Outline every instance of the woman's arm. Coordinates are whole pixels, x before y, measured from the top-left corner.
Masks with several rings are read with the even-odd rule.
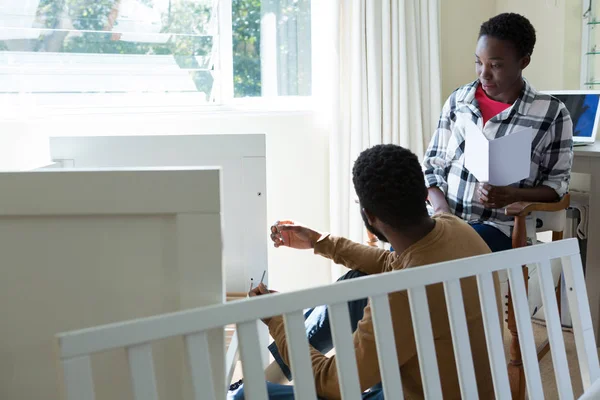
[[[556,190],[548,186],[543,185],[532,188],[519,188],[508,186],[500,187],[487,184],[481,184],[478,189],[479,198],[482,204],[489,209],[496,209],[505,207],[516,202],[553,202],[559,200],[560,198]]]
[[[447,213],[451,213],[450,209],[445,196],[443,192],[439,188],[434,186],[428,188],[428,199],[432,206],[434,210],[434,214]]]

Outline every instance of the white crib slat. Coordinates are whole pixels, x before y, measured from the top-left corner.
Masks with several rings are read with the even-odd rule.
[[[568,304],[572,320],[575,342],[583,385],[584,390],[590,387],[590,385],[600,378],[600,369],[594,334],[588,300],[587,293],[580,256],[578,254],[568,257],[561,258],[567,291]]]
[[[379,363],[380,371],[385,398],[402,400],[404,398],[400,372],[398,362],[396,346],[388,295],[384,294],[371,297],[370,302]]]
[[[517,328],[527,388],[530,400],[544,397],[540,371],[536,348],[533,333],[531,318],[523,274],[523,268],[520,264],[508,269],[508,275],[513,307]]]
[[[127,348],[128,357],[134,397],[137,400],[158,400],[152,353],[152,345],[149,343],[132,346]]]
[[[447,306],[454,350],[461,392],[462,399],[477,399],[478,395],[475,372],[469,338],[469,335],[460,281],[456,279],[444,283],[445,293],[445,298]]]
[[[236,365],[239,360],[239,351],[238,344],[237,331],[234,331],[233,335],[232,335],[228,349],[227,349],[225,362],[226,368],[226,381],[228,385],[232,380]]]
[[[478,289],[480,300],[488,353],[494,386],[496,399],[501,400],[511,400],[510,386],[508,376],[507,365],[505,356],[503,339],[498,312],[498,307],[492,272],[489,272],[477,275]]]
[[[559,396],[560,399],[573,399],[573,390],[570,378],[562,330],[562,326],[558,310],[559,305],[557,304],[553,277],[549,260],[544,260],[539,264],[538,273],[545,315],[549,341]]]
[[[83,356],[75,358],[67,359],[62,361],[66,396],[67,400],[95,400],[95,395],[92,374],[91,365],[89,356]]]
[[[265,376],[263,369],[262,352],[259,338],[258,325],[259,321],[249,321],[237,325],[237,329],[244,380],[244,394],[246,399],[253,400],[267,400],[267,393]]]
[[[302,311],[296,311],[284,314],[286,336],[288,343],[289,356],[294,385],[294,398],[300,400],[314,400],[316,397],[315,383],[309,349],[309,345]]]
[[[436,355],[429,309],[425,286],[411,288],[407,290],[410,304],[410,309],[414,332],[423,387],[425,398],[432,399],[442,399],[442,394],[441,385]]]
[[[185,336],[185,341],[187,349],[187,358],[191,374],[192,382],[196,400],[206,399],[207,400],[215,400],[216,396],[213,384],[213,378],[212,369],[210,361],[210,355],[206,332],[200,332]]]
[[[328,309],[333,340],[336,351],[336,363],[339,381],[341,395],[343,400],[359,400],[362,398],[358,377],[358,372],[354,348],[349,312],[347,302],[330,305]]]

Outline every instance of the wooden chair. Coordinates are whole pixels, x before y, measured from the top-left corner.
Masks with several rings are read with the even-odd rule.
[[[448,313],[462,398],[475,399],[478,395],[460,279],[472,276],[477,278],[484,326],[496,399],[511,399],[510,388],[493,279],[494,271],[508,270],[526,377],[529,399],[543,399],[542,381],[535,348],[522,265],[539,262],[539,281],[542,290],[558,390],[561,398],[572,398],[572,389],[551,272],[550,260],[561,258],[566,283],[575,290],[568,292],[570,313],[573,317],[573,328],[584,389],[588,390],[600,376],[600,368],[577,240],[571,239],[556,242],[355,279],[301,291],[263,296],[207,307],[59,334],[57,338],[67,400],[95,400],[90,354],[122,348],[127,351],[133,392],[136,400],[153,400],[158,399],[152,354],[152,343],[170,337],[182,337],[186,344],[189,374],[196,399],[214,400],[220,388],[215,388],[212,376],[223,371],[212,371],[206,332],[236,323],[239,339],[246,398],[250,400],[267,399],[258,328],[259,320],[277,315],[284,315],[296,400],[315,400],[316,393],[302,310],[322,303],[329,306],[341,396],[345,400],[360,399],[360,389],[347,305],[348,300],[369,297],[372,309],[375,339],[385,399],[403,399],[403,390],[397,357],[388,294],[403,290],[408,292],[425,397],[432,399],[443,398],[433,337],[425,286],[442,283],[446,293]]]
[[[520,202],[515,203],[508,206],[505,211],[506,215],[515,217],[512,239],[513,249],[527,246],[527,236],[526,219],[530,214],[538,212],[563,212],[570,206],[570,195],[566,194],[560,201],[551,203],[542,203]],[[514,400],[525,400],[526,384],[517,326],[512,301],[513,303],[511,292],[509,287],[507,298],[508,314],[505,321],[510,332],[510,359],[508,367],[512,395]],[[538,362],[550,351],[550,345],[548,339],[544,343],[537,348]],[[552,235],[552,241],[563,240],[563,232],[561,228],[554,228]],[[561,302],[560,289],[560,279],[559,284],[555,291],[560,314],[560,306]],[[524,264],[523,269],[523,275],[525,279],[525,287],[528,288],[528,268]]]

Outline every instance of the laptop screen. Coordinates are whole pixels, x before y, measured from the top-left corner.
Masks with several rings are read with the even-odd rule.
[[[600,94],[594,93],[572,93],[568,94],[555,94],[553,95],[564,103],[570,114],[573,124],[573,137],[575,142],[578,139],[587,139],[595,137],[597,128],[596,123],[598,115],[598,108],[600,101]]]

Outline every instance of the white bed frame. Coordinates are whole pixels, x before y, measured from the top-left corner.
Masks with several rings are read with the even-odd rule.
[[[223,224],[224,254],[224,270],[227,293],[247,293],[251,279],[257,285],[266,269],[263,282],[269,284],[268,258],[268,239],[266,171],[266,140],[264,134],[196,134],[190,135],[85,136],[50,137],[50,150],[52,158],[58,168],[85,168],[203,166],[217,165],[222,171],[222,194],[224,215]],[[233,335],[227,358],[226,379],[232,378],[237,358],[237,335]],[[260,335],[264,350],[263,358],[267,357],[268,330],[261,326]]]
[[[222,192],[224,211],[225,273],[227,292],[248,292],[251,277],[256,282],[260,281],[263,271],[267,270],[264,283],[268,285],[268,239],[265,234],[268,230],[267,211],[265,140],[265,134],[217,134],[213,135],[163,135],[50,137],[50,150],[52,158],[61,168],[110,168],[217,166],[222,169]]]
[[[89,354],[124,347],[133,361],[130,365],[135,400],[157,400],[157,395],[150,342],[181,335],[188,345],[189,374],[194,383],[195,399],[217,399],[216,391],[208,356],[207,331],[233,323],[238,326],[246,400],[266,399],[267,395],[262,366],[258,329],[259,319],[276,315],[284,315],[294,382],[295,399],[315,400],[316,394],[302,314],[302,309],[328,303],[336,353],[341,395],[344,400],[357,400],[361,398],[347,305],[346,301],[370,297],[383,387],[386,399],[402,399],[403,395],[400,373],[396,356],[388,293],[404,290],[408,291],[425,396],[429,399],[441,399],[442,395],[425,286],[440,283],[444,285],[462,397],[476,400],[478,396],[460,282],[461,277],[477,276],[477,280],[496,399],[511,399],[511,394],[492,272],[507,270],[512,292],[529,395],[529,399],[542,399],[544,395],[521,265],[538,264],[553,364],[560,399],[573,399],[573,394],[549,261],[561,258],[566,283],[570,289],[567,294],[571,313],[580,370],[584,388],[588,392],[600,376],[600,370],[577,240],[571,239],[556,242],[358,279],[292,293],[271,295],[215,306],[60,334],[58,338],[68,400],[94,399],[94,384],[89,359]]]
[[[222,253],[221,223],[220,170],[213,168],[179,168],[175,169],[133,169],[90,171],[52,171],[13,173],[0,173],[0,255],[2,274],[0,281],[0,313],[2,320],[0,337],[0,399],[33,399],[58,400],[60,393],[56,378],[60,368],[56,362],[56,344],[53,339],[57,332],[223,303],[225,299]],[[183,398],[187,389],[181,385],[185,369],[183,346],[176,339],[152,344],[156,354],[159,390],[163,399]],[[124,352],[116,351],[93,357],[93,364],[104,385],[98,386],[98,398],[115,399],[126,398],[129,388],[127,369],[128,360]],[[220,329],[207,334],[212,353],[211,364],[215,371],[224,370],[224,332]],[[224,384],[223,374],[215,374],[216,381]]]

